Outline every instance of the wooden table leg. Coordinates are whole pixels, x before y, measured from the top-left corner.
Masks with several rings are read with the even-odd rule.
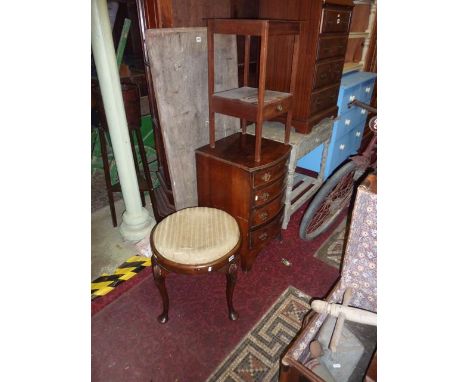
[[[110,175],[109,158],[108,160],[107,146],[106,135],[105,130],[101,127],[98,128],[100,146],[101,148],[101,153],[105,178],[107,192],[109,204],[113,225],[115,227],[117,227],[117,221],[113,195],[112,188],[112,184]]]
[[[228,266],[226,273],[227,285],[226,290],[226,294],[229,313],[229,317],[231,320],[235,320],[238,318],[238,314],[234,309],[232,300],[233,296],[234,288],[236,283],[237,277],[237,263],[233,263]]]
[[[168,320],[169,300],[167,291],[165,283],[165,279],[168,273],[165,269],[161,268],[156,262],[153,255],[151,259],[152,264],[153,278],[154,276],[155,283],[159,290],[163,301],[163,310],[162,314],[158,316],[158,321],[162,324],[166,323]]]

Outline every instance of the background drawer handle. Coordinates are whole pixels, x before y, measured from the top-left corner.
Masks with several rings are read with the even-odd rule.
[[[263,221],[267,220],[269,216],[268,212],[263,212],[259,214],[259,218]]]
[[[267,173],[263,174],[261,178],[264,182],[266,182],[270,180],[271,179],[271,175],[268,171]]]
[[[346,119],[345,121],[345,125],[348,125],[346,126],[350,125],[351,121],[350,119]]]
[[[340,144],[339,148],[340,150],[344,150],[345,148],[345,144]]]
[[[362,134],[359,132],[360,131],[356,132],[356,137],[358,137]]]
[[[276,106],[276,110],[279,112],[283,111],[283,106],[280,104]]]
[[[259,240],[263,241],[267,239],[268,237],[268,233],[265,232],[260,235],[259,236]]]

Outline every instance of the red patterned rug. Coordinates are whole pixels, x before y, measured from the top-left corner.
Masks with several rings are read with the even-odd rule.
[[[290,285],[313,297],[324,297],[339,276],[339,271],[314,257],[315,252],[334,230],[339,223],[340,219],[330,230],[311,242],[301,241],[297,230],[306,207],[302,207],[293,217],[283,235],[283,242],[275,241],[260,253],[251,271],[247,273],[239,272],[237,284],[234,293],[234,304],[240,318],[235,322],[228,320],[225,296],[225,277],[221,274],[190,276],[170,274],[167,280],[170,301],[169,322],[162,326],[156,319],[162,308],[161,299],[152,279],[150,268],[146,269],[108,294],[92,302],[92,382],[107,381],[192,381],[205,381],[272,306],[278,298]]]
[[[293,287],[288,287],[268,311],[242,341],[236,347],[232,352],[213,373],[209,378],[207,382],[247,381],[252,382],[259,381],[263,382],[278,381],[279,373],[280,358],[286,348],[301,328],[302,320],[306,313],[310,311],[310,297]]]

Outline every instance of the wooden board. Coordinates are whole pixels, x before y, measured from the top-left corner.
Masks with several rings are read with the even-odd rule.
[[[207,39],[207,28],[165,28],[148,30],[146,40],[161,128],[173,190],[175,207],[177,210],[198,205],[195,156],[194,150],[209,143]],[[225,35],[215,35],[215,92],[238,87],[237,52],[235,36]],[[239,131],[240,127],[238,119],[222,115],[216,114],[216,140],[220,139]]]

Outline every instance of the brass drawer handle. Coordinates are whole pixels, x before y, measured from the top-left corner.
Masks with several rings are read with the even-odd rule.
[[[260,178],[265,182],[266,182],[270,180],[271,178],[271,174],[268,172],[267,172]]]
[[[263,232],[260,236],[259,234],[259,240],[263,241],[267,239],[268,235],[265,231],[264,234]]]
[[[263,212],[259,214],[259,218],[263,221],[267,220],[269,216],[268,212]]]
[[[276,106],[276,110],[279,112],[283,111],[283,106],[280,104]]]
[[[260,194],[260,200],[265,201],[269,199],[270,195],[268,192],[263,192],[265,193]]]

